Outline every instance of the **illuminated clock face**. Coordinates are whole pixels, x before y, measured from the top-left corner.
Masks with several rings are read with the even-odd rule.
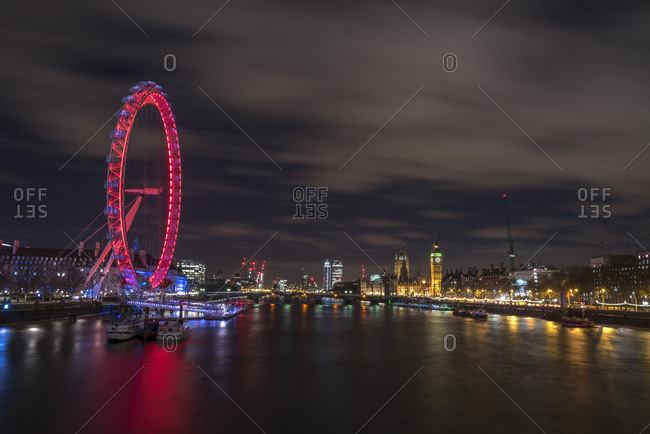
[[[436,257],[435,260],[436,263],[440,263],[441,262],[441,258],[440,257]]]

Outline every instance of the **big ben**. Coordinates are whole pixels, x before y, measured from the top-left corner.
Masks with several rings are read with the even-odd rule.
[[[432,251],[430,255],[431,279],[431,287],[430,285],[431,296],[441,296],[442,266],[442,254],[439,248],[437,236],[436,233]]]

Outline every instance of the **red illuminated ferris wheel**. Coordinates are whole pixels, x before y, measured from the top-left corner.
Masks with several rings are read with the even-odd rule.
[[[173,258],[179,227],[181,196],[181,165],[178,134],[173,112],[162,87],[151,81],[141,82],[130,89],[130,94],[123,99],[124,107],[117,116],[117,124],[111,136],[112,140],[111,151],[107,160],[108,168],[106,187],[108,226],[108,236],[124,287],[132,289],[147,283],[152,290],[160,287],[167,275]],[[147,272],[135,273],[134,261],[138,262],[138,268]],[[145,241],[146,250],[138,250],[140,241]],[[149,251],[151,255],[146,254],[138,256],[139,251]]]

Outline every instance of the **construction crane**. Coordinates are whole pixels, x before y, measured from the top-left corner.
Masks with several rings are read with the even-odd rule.
[[[513,298],[513,290],[516,285],[516,281],[514,280],[515,266],[515,258],[514,243],[511,232],[509,216],[507,201],[507,196],[505,193],[501,196],[503,197],[505,211],[507,230],[508,235],[509,249],[508,253],[509,257],[509,263],[512,282],[511,283],[510,297]]]

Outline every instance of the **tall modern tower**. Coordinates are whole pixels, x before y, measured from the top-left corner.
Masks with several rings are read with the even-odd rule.
[[[332,287],[333,287],[335,283],[344,281],[343,280],[343,265],[341,261],[339,260],[334,260],[332,264],[332,274],[331,272],[332,280],[331,278],[332,284],[331,282]]]
[[[441,293],[442,269],[442,254],[439,247],[438,242],[437,235],[436,233],[432,251],[430,255],[431,279],[430,288],[431,292],[430,296],[439,296]]]
[[[401,275],[402,270],[402,266],[405,265],[406,269],[406,273],[405,277],[407,281],[410,277],[409,259],[409,255],[408,251],[401,248],[395,250],[394,265],[394,275],[398,278],[402,277]]]
[[[328,292],[331,291],[332,287],[332,268],[330,263],[328,259],[326,259],[324,263],[323,274],[323,287],[322,287],[324,292]]]

